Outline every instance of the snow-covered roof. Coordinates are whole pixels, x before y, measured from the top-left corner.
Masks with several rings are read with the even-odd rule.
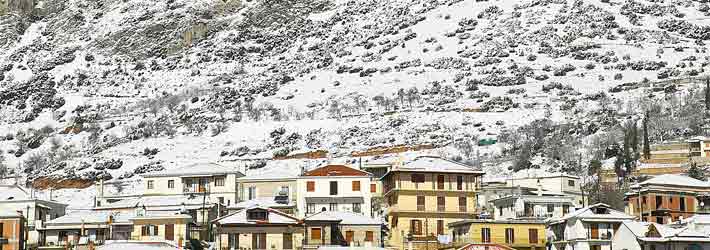
[[[710,241],[710,237],[703,233],[693,230],[687,226],[676,227],[656,223],[633,221],[624,221],[623,225],[627,227],[635,236],[637,238],[644,241]],[[651,228],[655,228],[655,229],[661,237],[651,237],[647,234]]]
[[[570,219],[574,218],[584,220],[612,221],[617,221],[632,220],[634,217],[626,214],[623,212],[612,209],[609,205],[602,203],[598,203],[574,211],[566,215],[556,222],[563,222]],[[599,213],[600,209],[604,211],[604,213]]]
[[[30,194],[28,191],[21,187],[16,185],[0,185],[0,202],[4,201],[23,200],[31,200]]]
[[[46,222],[45,224],[49,226],[54,225],[81,224],[104,224],[108,222],[110,216],[113,216],[113,222],[116,223],[129,222],[129,218],[133,216],[133,213],[124,212],[102,211],[84,210],[73,212]]]
[[[214,221],[222,225],[243,225],[241,224],[256,225],[275,224],[280,225],[299,224],[300,220],[292,216],[278,211],[273,209],[259,206],[251,207],[232,214],[215,219]],[[267,221],[260,221],[250,220],[247,218],[248,212],[253,211],[253,209],[259,209],[264,210],[268,212]]]
[[[144,196],[128,198],[98,207],[99,209],[114,208],[133,208],[142,206],[151,207],[168,207],[181,206],[185,205],[188,209],[192,206],[203,206],[203,196],[199,195],[155,195],[153,196]],[[210,199],[206,199],[205,203],[208,207],[213,205]]]
[[[102,245],[99,246],[95,249],[100,250],[172,250],[179,249],[179,247],[174,245],[174,243],[166,241],[107,241]]]
[[[381,225],[382,222],[365,215],[357,213],[341,211],[323,211],[310,216],[304,219],[306,222],[311,221],[339,221],[341,225]]]
[[[279,203],[275,201],[274,197],[261,197],[236,203],[235,203],[227,208],[234,209],[241,209],[258,206],[272,208],[284,208],[293,207],[296,205],[289,200],[287,204]]]
[[[0,218],[15,218],[22,217],[22,215],[17,212],[9,211],[0,211]]]
[[[386,248],[376,247],[358,247],[346,246],[348,247],[340,246],[319,246],[317,250],[387,250]]]
[[[485,173],[483,171],[477,170],[470,166],[465,164],[445,159],[440,157],[430,156],[420,156],[411,161],[399,166],[394,167],[391,172],[397,171],[416,172],[434,172],[457,173],[465,173],[478,174],[482,175]]]
[[[146,177],[159,177],[182,176],[212,176],[217,175],[236,174],[243,177],[243,174],[233,167],[229,167],[213,163],[200,163],[198,164],[193,164],[173,169],[149,173],[142,174],[141,176]]]
[[[632,188],[638,188],[639,186],[658,185],[668,185],[688,187],[701,188],[706,188],[710,187],[710,182],[703,181],[690,177],[684,175],[674,174],[662,174],[654,177],[650,179],[634,185],[633,184]]]
[[[238,178],[238,181],[247,181],[270,180],[283,180],[285,181],[294,180],[299,177],[299,173],[297,173],[283,169],[269,169],[268,171],[264,171],[252,174],[248,171],[247,174],[248,175]]]

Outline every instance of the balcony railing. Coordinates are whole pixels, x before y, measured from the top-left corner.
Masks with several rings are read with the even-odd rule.
[[[417,205],[417,211],[425,211],[425,205]]]
[[[467,212],[467,207],[465,206],[459,206],[459,212]]]
[[[437,212],[444,212],[446,210],[444,205],[438,205],[437,208]]]
[[[203,193],[208,192],[208,188],[203,186],[200,186],[196,187],[184,187],[183,190],[184,193]]]

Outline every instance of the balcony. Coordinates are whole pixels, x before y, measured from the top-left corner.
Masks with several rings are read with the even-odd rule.
[[[203,186],[199,186],[195,187],[196,186],[193,186],[189,187],[184,187],[183,189],[183,193],[205,193],[209,192],[209,189],[207,187]]]
[[[437,212],[445,212],[446,210],[445,206],[443,205],[438,205],[437,208]]]
[[[425,205],[417,205],[417,211],[426,211]]]
[[[467,207],[464,205],[460,206],[458,206],[459,208],[459,212],[467,212]]]

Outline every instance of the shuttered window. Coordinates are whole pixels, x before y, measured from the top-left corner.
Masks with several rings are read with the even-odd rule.
[[[308,181],[307,184],[307,192],[314,192],[315,190],[315,182],[313,181]]]
[[[533,244],[537,244],[538,242],[538,230],[536,229],[529,229],[529,243]]]
[[[352,181],[352,191],[359,191],[361,190],[360,185],[360,181]]]

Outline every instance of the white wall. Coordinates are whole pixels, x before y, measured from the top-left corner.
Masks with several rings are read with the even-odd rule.
[[[370,192],[370,177],[336,177],[331,176],[327,177],[302,177],[297,180],[297,204],[299,216],[306,216],[306,197],[363,197],[363,204],[361,204],[361,210],[363,215],[371,216],[371,199],[372,195]],[[338,185],[338,191],[337,195],[330,195],[330,181],[337,181]],[[349,211],[353,204],[339,204],[338,209],[340,211]],[[315,181],[315,190],[312,192],[307,192],[307,181]],[[360,191],[352,191],[352,181],[360,181]],[[329,204],[316,204],[315,212],[320,212],[324,206],[329,211]]]
[[[636,239],[636,237],[626,226],[622,224],[619,228],[616,233],[612,239],[612,245],[613,249],[639,250],[642,250]]]
[[[144,190],[144,194],[153,195],[175,195],[184,194],[184,185],[183,180],[186,178],[180,177],[145,177],[143,180]],[[203,177],[208,179],[208,184],[210,192],[210,201],[217,203],[221,196],[224,200],[224,204],[234,204],[237,198],[237,193],[238,193],[236,181],[236,174],[229,174],[227,175],[217,175],[225,177],[224,186],[215,186],[214,177],[216,176],[208,177]],[[153,180],[153,189],[148,189],[148,182]],[[174,181],[174,187],[170,189],[168,184],[170,180]],[[198,183],[193,180],[193,186],[197,187]]]

